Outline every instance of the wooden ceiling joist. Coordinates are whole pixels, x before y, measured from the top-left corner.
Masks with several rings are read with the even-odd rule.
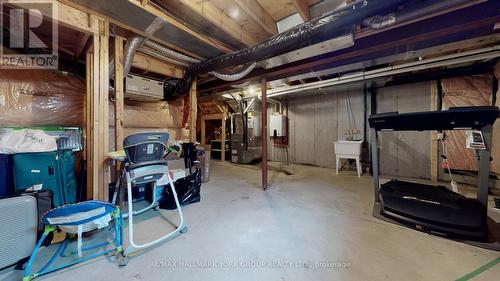
[[[91,24],[90,17],[91,13],[76,8],[61,2],[57,2],[57,17],[53,17],[53,15],[46,14],[45,8],[40,10],[43,15],[50,18],[58,23],[62,25],[79,31],[88,33],[93,34],[97,29],[97,27]],[[16,3],[11,2],[9,3],[17,6],[21,6],[24,4],[22,2]]]
[[[242,43],[247,46],[251,46],[256,44],[260,41],[250,34],[240,25],[209,1],[191,0],[179,0],[170,2],[170,5],[182,5],[190,9],[191,11],[196,13],[211,23],[217,26],[223,30],[229,35]]]
[[[311,18],[308,4],[303,0],[292,0],[292,2],[297,11],[303,20],[305,22],[309,21]]]
[[[81,56],[84,49],[90,37],[90,34],[82,33],[80,33],[75,43],[73,51],[73,55],[75,58],[79,58]]]
[[[274,35],[278,33],[277,26],[274,20],[268,12],[255,0],[234,0],[235,3],[247,14],[254,20],[270,35]]]
[[[213,38],[211,38],[205,35],[190,28],[175,18],[166,13],[160,9],[155,5],[149,1],[144,2],[143,0],[128,0],[132,3],[152,14],[156,16],[161,18],[172,25],[206,43],[212,45],[218,49],[224,52],[229,53],[235,51],[233,48],[229,47],[225,44]]]
[[[180,47],[164,41],[154,36],[149,35],[142,31],[130,26],[89,9],[69,0],[58,0],[59,17],[59,21],[64,20],[68,17],[68,22],[72,23],[71,27],[74,28],[87,25],[89,26],[85,29],[76,28],[82,31],[94,32],[95,28],[91,26],[88,20],[89,15],[92,14],[96,15],[107,20],[112,24],[124,30],[129,31],[144,37],[148,37],[152,40],[174,50],[178,51],[195,58],[204,59],[197,54],[188,51]],[[149,1],[145,7],[142,6],[140,0],[128,0],[131,2],[154,15],[159,16],[164,20],[205,42],[225,52],[231,52],[234,50],[224,46],[221,42],[219,46],[217,41],[207,37],[188,28],[183,24],[154,7],[153,7]],[[61,10],[61,6],[66,9]],[[74,25],[78,23],[78,27]]]

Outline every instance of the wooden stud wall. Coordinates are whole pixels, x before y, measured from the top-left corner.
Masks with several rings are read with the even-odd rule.
[[[93,152],[92,154],[93,140],[91,134],[93,126],[93,108],[92,104],[93,96],[93,74],[92,76],[93,69],[93,54],[89,52],[86,56],[86,88],[85,111],[85,126],[84,130],[85,142],[85,150],[84,155],[85,155],[87,175],[86,176],[87,187],[86,192],[86,199],[90,199],[93,198],[93,191],[92,187],[93,179],[92,158]]]
[[[195,78],[194,80],[190,90],[189,97],[190,110],[189,117],[189,140],[192,144],[196,142],[196,132],[197,110],[197,82]]]
[[[437,131],[431,131],[431,168],[431,182],[437,182],[438,180],[439,166],[438,168],[439,163],[438,159],[439,155],[439,144],[438,135]],[[431,83],[431,111],[436,111],[437,109],[438,99],[437,94],[438,96],[438,84],[437,86],[438,81],[434,80]]]
[[[115,138],[115,149],[119,150],[123,149],[124,129],[124,84],[123,61],[123,52],[124,38],[119,37],[115,37],[114,42],[114,53],[115,71],[114,75],[115,79]]]
[[[106,161],[108,152],[109,140],[109,103],[109,58],[108,54],[109,50],[109,22],[101,18],[94,16],[90,16],[91,24],[97,26],[97,31],[93,37],[93,53],[90,57],[92,58],[92,66],[87,68],[91,70],[87,75],[87,79],[91,79],[92,83],[90,88],[91,94],[87,102],[90,109],[90,127],[88,127],[87,136],[90,140],[90,146],[87,147],[88,155],[91,155],[91,159],[87,163],[87,170],[90,175],[90,180],[87,184],[88,194],[92,194],[91,198],[106,201],[108,200],[108,185],[110,173],[109,166]]]

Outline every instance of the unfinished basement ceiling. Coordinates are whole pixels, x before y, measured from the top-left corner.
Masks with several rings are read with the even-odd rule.
[[[371,30],[367,28],[354,34],[355,42],[354,46],[307,58],[268,69],[257,68],[243,79],[230,83],[215,80],[202,83],[198,88],[199,92],[205,94],[215,93],[230,89],[230,84],[240,84],[258,81],[265,76],[269,81],[285,79],[281,81],[286,82],[286,78],[303,75],[307,78],[313,73],[329,75],[335,72],[353,70],[344,68],[345,65],[357,66],[361,69],[373,66],[384,58],[382,63],[391,63],[409,56],[414,58],[418,51],[423,49],[441,46],[445,44],[497,34],[500,30],[493,27],[500,21],[498,14],[500,2],[494,1],[476,1],[467,3],[467,7],[462,6],[431,17],[427,13],[423,20],[398,25],[394,27],[378,30]],[[493,42],[490,40],[478,41],[477,48]],[[430,56],[443,52],[436,48],[436,53],[425,53]],[[496,38],[493,43],[499,43]]]
[[[257,0],[258,3],[272,16],[275,21],[278,21],[295,13],[297,13],[297,10],[294,5],[294,0],[272,0],[274,1],[266,0]],[[310,7],[311,6],[316,4],[322,0],[299,0],[304,2],[306,6]],[[327,2],[331,2],[331,0],[323,0]]]
[[[73,0],[78,4],[102,14],[112,19],[123,23],[131,27],[144,32],[148,26],[152,23],[156,16],[127,1],[119,0],[96,1],[88,0]],[[192,53],[194,53],[202,57],[209,58],[222,54],[222,52],[213,46],[206,43],[183,31],[169,23],[165,22],[162,28],[161,28],[152,35],[159,39],[170,43],[175,46],[180,47]]]

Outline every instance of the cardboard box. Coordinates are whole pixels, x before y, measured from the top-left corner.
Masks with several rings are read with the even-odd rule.
[[[184,169],[170,169],[169,172],[169,174],[171,178],[174,182],[181,178],[187,177],[186,176],[186,170]]]
[[[168,164],[169,170],[180,169],[185,169],[185,165],[183,157],[178,159],[171,159],[167,160]]]
[[[209,181],[210,169],[210,161],[211,157],[210,153],[211,149],[210,145],[201,146],[203,145],[197,145],[197,150],[202,151],[204,152],[202,153],[198,153],[203,155],[199,157],[200,164],[201,162],[202,174],[202,182],[207,182]]]

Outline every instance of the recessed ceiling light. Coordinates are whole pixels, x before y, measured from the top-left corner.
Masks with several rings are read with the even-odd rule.
[[[239,17],[239,10],[237,6],[235,5],[231,5],[228,9],[228,14],[231,18],[236,19]]]
[[[256,93],[256,89],[255,86],[252,85],[251,87],[250,85],[248,89],[250,94],[254,95]]]

